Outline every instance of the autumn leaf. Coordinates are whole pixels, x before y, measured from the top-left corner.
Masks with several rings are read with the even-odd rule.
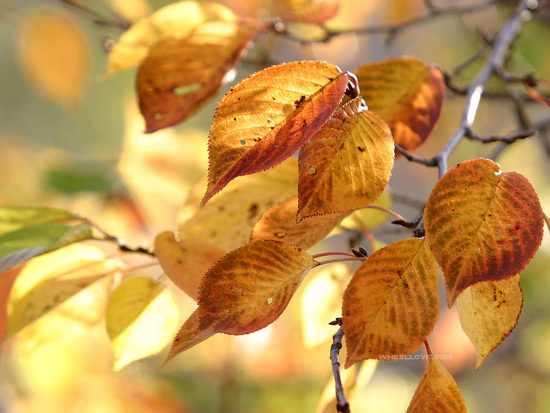
[[[427,412],[450,413],[467,413],[467,409],[464,400],[456,383],[453,378],[441,363],[434,358],[430,358],[427,368],[415,392],[412,400],[407,410],[407,413],[422,413]]]
[[[82,30],[74,19],[62,13],[50,11],[40,11],[26,17],[20,29],[20,36],[17,49],[22,68],[34,88],[48,99],[65,107],[71,108],[80,103],[89,74],[91,63],[90,47]]]
[[[294,293],[309,270],[319,264],[306,252],[297,247],[277,241],[267,240],[257,240],[243,246],[227,254],[206,273],[200,286],[198,303],[201,329],[214,324],[216,331],[236,335],[252,333],[267,326],[277,319],[285,309]]]
[[[208,242],[201,239],[186,239],[178,242],[171,231],[166,231],[156,235],[154,252],[162,268],[170,280],[192,298],[196,300],[198,296],[198,291],[201,280],[205,272],[217,261],[225,254],[217,247]]]
[[[523,303],[523,295],[520,285],[520,277],[519,274],[508,279],[497,281],[487,281],[478,283],[465,289],[457,298],[457,305],[462,327],[476,348],[477,356],[476,370],[480,367],[485,359],[514,329],[519,319]]]
[[[358,361],[366,359],[383,359],[388,356],[395,357],[403,357],[415,351],[427,338],[434,326],[437,319],[439,307],[437,293],[437,274],[435,262],[425,239],[410,238],[395,242],[373,253],[357,270],[345,291],[343,303],[343,326],[347,344],[346,368]]]
[[[179,318],[178,306],[170,292],[167,288],[146,277],[132,277],[122,282],[111,294],[106,311],[106,330],[111,340],[115,357],[114,368],[117,371],[133,361],[155,354],[164,348],[171,340]]]
[[[394,154],[394,144],[389,128],[379,116],[361,106],[361,98],[356,98],[337,111],[315,136],[301,149],[299,157],[299,205],[298,220],[317,215],[349,212],[364,207],[373,202],[382,194],[389,180],[393,166]]]
[[[186,36],[196,28],[206,22],[215,21],[235,21],[236,17],[229,8],[211,1],[181,1],[162,8],[131,26],[121,37],[109,54],[109,62],[106,70],[107,74],[137,66],[147,57],[150,47],[166,36]]]
[[[427,139],[438,120],[445,92],[445,86],[443,77],[438,69],[428,66],[420,60],[410,57],[398,57],[377,62],[364,64],[353,71],[358,79],[361,95],[365,100],[368,107],[379,115],[388,123],[396,144],[408,151],[413,151],[417,148]]]
[[[248,45],[265,26],[251,21],[247,23],[230,21],[209,21],[198,26],[184,36],[180,35],[166,36],[150,47],[148,54],[140,66],[137,79],[137,91],[141,110],[146,122],[146,132],[149,133],[176,124],[189,117],[203,106],[219,89],[227,72],[236,64]]]
[[[536,193],[526,178],[514,172],[502,172],[499,165],[488,159],[474,159],[460,164],[448,171],[434,187],[427,204],[424,217],[426,234],[429,245],[444,273],[447,287],[447,302],[450,307],[461,292],[477,282],[503,280],[521,272],[533,257],[541,243],[543,231],[543,213]]]
[[[282,64],[268,68],[254,74],[237,85],[223,98],[217,107],[210,131],[209,140],[209,162],[208,188],[201,205],[205,205],[208,200],[222,189],[233,179],[239,176],[251,174],[272,168],[292,155],[325,124],[341,101],[348,83],[348,76],[340,71],[335,65],[316,61],[303,61]]]
[[[180,210],[178,217],[178,239],[204,239],[226,253],[247,243],[250,239],[250,235],[258,219],[270,206],[296,195],[298,183],[297,171],[298,167],[296,157],[291,157],[273,169],[256,174],[246,176],[229,183],[225,190],[199,210],[199,205],[203,195],[205,182],[198,182],[192,189],[187,200]]]
[[[276,204],[270,207],[260,218],[257,222],[252,231],[251,240],[264,239],[278,240],[305,249],[309,249],[320,241],[323,240],[347,214],[337,214],[318,216],[297,223],[296,218],[298,210],[298,198],[294,197]]]
[[[279,11],[279,15],[283,20],[303,22],[304,23],[315,23],[319,24],[323,23],[336,15],[340,7],[341,0],[277,0],[276,5]]]

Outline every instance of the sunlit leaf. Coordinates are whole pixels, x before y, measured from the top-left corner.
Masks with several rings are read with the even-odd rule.
[[[424,215],[426,234],[430,247],[444,273],[447,287],[447,302],[450,307],[459,294],[469,286],[481,281],[493,281],[505,279],[521,272],[534,255],[541,243],[543,231],[543,215],[536,192],[526,178],[514,172],[502,172],[499,165],[487,159],[474,159],[460,164],[450,170],[434,187],[427,204]]]
[[[269,208],[260,218],[252,230],[251,240],[262,239],[269,239],[282,241],[299,247],[306,250],[325,238],[340,221],[344,218],[345,214],[336,214],[313,217],[310,219],[297,223],[296,218],[298,210],[298,200],[296,196],[285,201],[276,204]]]
[[[467,409],[464,400],[456,383],[453,378],[445,368],[438,360],[431,358],[429,362],[426,370],[415,392],[406,413],[423,413],[427,412],[450,413],[467,413]]]
[[[201,328],[215,324],[215,331],[236,335],[251,333],[267,326],[277,319],[285,309],[296,290],[309,270],[319,264],[309,254],[295,246],[272,240],[257,240],[227,254],[205,274],[199,290],[199,311]]]
[[[89,45],[82,30],[72,18],[62,13],[50,11],[40,11],[26,17],[20,29],[20,40],[18,44],[19,57],[24,71],[35,89],[49,99],[66,107],[71,107],[80,102],[88,76],[91,62]]]
[[[111,294],[106,313],[106,329],[111,340],[115,357],[114,369],[119,370],[133,361],[156,354],[166,346],[172,338],[179,319],[179,313],[178,306],[169,290],[165,287],[146,277],[133,277],[122,282],[120,286]]]
[[[278,8],[280,16],[283,20],[296,21],[310,23],[323,23],[336,15],[340,7],[341,0],[276,0],[276,4]]]
[[[33,259],[23,269],[16,280],[11,290],[8,305],[8,322],[7,337],[11,336],[38,319],[97,281],[111,277],[120,267],[116,261],[106,258],[101,250],[89,246],[78,244],[73,244],[61,249]]]
[[[113,73],[120,70],[138,66],[148,54],[149,48],[164,36],[185,36],[197,27],[206,22],[213,21],[234,21],[236,16],[226,7],[211,1],[181,1],[164,7],[133,25],[130,29],[126,31],[110,52],[107,73]]]
[[[392,132],[396,144],[409,151],[413,151],[427,139],[438,120],[445,91],[445,84],[440,71],[433,67],[428,66],[418,59],[410,57],[398,57],[377,62],[364,64],[352,72],[358,77],[361,94],[370,110],[380,115],[388,124]]]
[[[175,124],[189,117],[205,104],[219,89],[226,74],[235,65],[247,46],[263,27],[258,24],[254,26],[252,22],[246,24],[230,21],[214,21],[201,24],[185,36],[177,35],[164,37],[151,47],[147,56],[140,66],[137,79],[137,91],[141,110],[146,122],[146,132],[152,132]]]
[[[348,82],[348,76],[333,65],[316,61],[301,61],[272,66],[254,74],[237,85],[222,99],[216,110],[209,136],[209,169],[208,188],[202,202],[202,206],[234,178],[270,169],[283,161],[294,153],[317,132],[330,117],[342,99]]]
[[[72,213],[59,208],[41,207],[0,207],[0,235],[28,226],[51,223],[60,223],[77,218],[79,218]]]
[[[196,300],[198,295],[198,291],[201,280],[206,271],[225,254],[219,249],[205,240],[201,239],[187,239],[177,242],[172,232],[167,231],[161,233],[156,236],[154,253],[167,276],[181,289],[191,297]]]
[[[360,266],[347,287],[343,303],[343,324],[348,350],[346,368],[363,359],[380,359],[386,356],[403,357],[415,351],[426,339],[436,322],[439,308],[437,293],[437,274],[435,261],[425,239],[411,238],[395,242],[375,252]]]
[[[523,304],[523,295],[519,281],[519,274],[506,280],[480,282],[464,290],[457,298],[457,305],[462,327],[476,348],[477,356],[476,368],[479,368],[485,359],[511,332],[517,324]]]
[[[178,239],[204,239],[226,253],[249,242],[251,232],[258,219],[270,206],[296,195],[298,183],[298,167],[296,158],[292,157],[273,169],[232,181],[225,190],[199,210],[199,205],[203,195],[205,182],[201,181],[194,186],[186,202],[182,207],[178,219]]]
[[[347,212],[364,207],[373,202],[382,194],[389,180],[393,166],[394,154],[394,145],[390,130],[384,121],[376,114],[361,107],[361,98],[357,98],[348,103],[334,114],[318,133],[301,149],[299,160],[299,208],[298,219],[322,214]]]

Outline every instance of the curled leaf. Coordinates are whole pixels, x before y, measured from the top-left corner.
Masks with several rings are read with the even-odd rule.
[[[532,258],[542,242],[543,226],[543,214],[536,192],[526,178],[514,172],[502,172],[499,165],[488,159],[474,159],[460,164],[448,171],[433,188],[425,210],[425,227],[427,239],[431,249],[444,273],[447,289],[447,302],[450,307],[461,292],[477,282],[503,280],[521,272]]]
[[[269,169],[282,162],[293,154],[325,124],[341,101],[348,83],[348,76],[340,71],[335,65],[316,61],[302,61],[282,64],[268,68],[256,73],[238,84],[219,103],[212,124],[209,137],[209,155],[210,159],[207,191],[202,201],[202,206],[233,179],[239,176],[251,174]]]

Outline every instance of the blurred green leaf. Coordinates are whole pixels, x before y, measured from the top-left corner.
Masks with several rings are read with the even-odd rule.
[[[61,169],[49,170],[47,173],[47,186],[67,194],[72,194],[84,191],[99,192],[107,192],[111,191],[112,187],[110,180],[101,170],[92,168],[88,169],[80,169],[69,168],[65,169]]]
[[[67,220],[78,218],[79,217],[68,211],[62,209],[56,208],[28,207],[0,207],[0,235],[22,228],[33,225],[43,224],[66,221]]]

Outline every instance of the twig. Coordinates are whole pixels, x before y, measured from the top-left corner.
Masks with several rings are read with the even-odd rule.
[[[112,27],[120,29],[124,31],[130,27],[130,23],[127,22],[119,18],[114,18],[104,15],[89,7],[85,5],[81,4],[76,0],[58,0],[61,2],[78,10],[91,17],[94,24],[101,26],[108,27]]]
[[[471,130],[467,130],[465,136],[465,137],[470,139],[479,141],[483,143],[489,143],[500,142],[508,144],[514,143],[515,141],[531,137],[539,133],[535,130],[521,131],[515,134],[502,136],[497,136],[481,137],[474,134]]]
[[[338,318],[329,324],[334,325],[339,325],[340,327],[337,332],[333,336],[333,342],[330,349],[330,355],[335,383],[336,401],[337,412],[344,413],[349,413],[351,412],[349,404],[346,399],[343,385],[341,380],[339,354],[342,347],[342,343],[344,332],[342,325],[342,318]]]
[[[408,152],[403,148],[398,145],[395,145],[395,150],[402,155],[409,161],[425,165],[426,166],[433,167],[437,166],[437,163],[436,158],[429,159],[425,158],[421,158]]]

